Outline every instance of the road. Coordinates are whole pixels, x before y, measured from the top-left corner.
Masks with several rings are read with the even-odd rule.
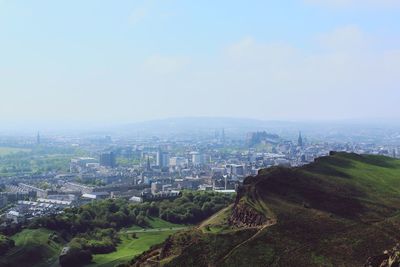
[[[121,231],[121,233],[137,233],[150,232],[154,232],[171,231],[176,231],[185,229],[189,228],[186,226],[182,226],[184,227],[180,227],[162,228],[153,228],[145,229],[131,230]]]

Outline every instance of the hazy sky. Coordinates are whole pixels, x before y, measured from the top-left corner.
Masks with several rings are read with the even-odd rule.
[[[55,0],[0,0],[0,121],[75,121],[126,122],[180,116],[218,116],[289,120],[309,120],[363,118],[400,118],[400,0],[331,0],[241,1],[229,0],[207,1],[151,0],[145,1]]]

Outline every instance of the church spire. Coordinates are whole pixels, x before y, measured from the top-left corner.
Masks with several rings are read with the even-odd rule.
[[[302,136],[301,131],[299,131],[298,144],[299,147],[303,147],[303,140]]]
[[[40,134],[41,133],[37,132],[36,141],[37,145],[39,145],[41,143]]]

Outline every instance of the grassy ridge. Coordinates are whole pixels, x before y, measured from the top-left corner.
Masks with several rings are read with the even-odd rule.
[[[248,207],[256,213],[262,214],[266,217],[276,219],[277,223],[257,230],[244,228],[236,229],[229,228],[226,221],[229,214],[225,211],[208,221],[208,226],[203,226],[201,231],[175,235],[169,240],[168,249],[162,252],[166,257],[160,261],[166,266],[207,266],[211,264],[218,266],[322,266],[362,266],[368,257],[380,253],[400,240],[400,161],[380,156],[369,156],[341,153],[336,153],[328,157],[319,158],[314,163],[298,168],[284,168],[278,167],[262,170],[258,176],[247,178],[238,195],[237,203]]]

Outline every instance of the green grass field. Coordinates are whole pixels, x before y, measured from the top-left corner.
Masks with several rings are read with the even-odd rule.
[[[161,243],[170,235],[176,231],[170,230],[166,231],[154,232],[147,232],[137,233],[137,238],[132,238],[130,234],[121,233],[121,243],[117,246],[117,251],[112,253],[106,254],[100,254],[94,255],[92,264],[88,265],[92,267],[96,266],[105,267],[112,267],[120,263],[126,262],[130,260],[136,256],[147,250],[153,245]]]
[[[183,225],[171,223],[156,217],[151,217],[147,219],[146,219],[149,225],[149,227],[147,228],[143,228],[139,226],[135,225],[132,226],[127,228],[123,228],[120,232],[142,232],[149,231],[155,229],[167,229],[165,230],[172,228],[172,229],[177,228],[181,228],[185,226]]]
[[[112,267],[118,264],[129,261],[137,255],[147,250],[153,245],[161,243],[169,236],[179,230],[185,227],[184,225],[173,224],[157,218],[148,219],[150,228],[133,227],[124,229],[120,231],[121,242],[118,246],[115,252],[107,254],[101,254],[93,255],[93,263],[88,266]],[[45,229],[26,229],[18,233],[11,237],[15,242],[15,247],[0,258],[0,267],[45,267],[50,266],[54,267],[58,266],[58,257],[61,250],[64,245],[50,240],[49,237],[53,232]],[[131,237],[133,233],[136,233],[136,238]]]
[[[14,267],[40,267],[51,266],[58,262],[58,258],[62,245],[53,241],[49,240],[49,235],[53,232],[45,229],[34,229],[36,230],[27,229],[11,237],[15,242],[15,248],[12,249],[0,259],[0,266]]]
[[[87,266],[112,267],[120,263],[123,263],[131,260],[136,256],[149,249],[153,245],[161,243],[170,235],[181,229],[185,228],[185,225],[174,224],[163,220],[155,217],[147,219],[149,226],[148,228],[143,228],[138,226],[134,226],[122,229],[120,232],[121,243],[117,246],[117,251],[107,254],[101,254],[93,255],[93,263]],[[132,233],[136,233],[136,238],[132,238]]]
[[[3,156],[15,153],[22,152],[29,152],[32,150],[23,148],[3,147],[0,147],[0,156]]]

